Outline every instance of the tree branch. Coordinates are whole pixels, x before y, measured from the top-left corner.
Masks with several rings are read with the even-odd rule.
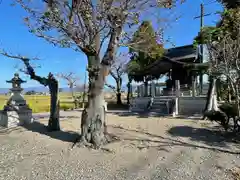
[[[37,81],[41,84],[45,86],[47,86],[49,83],[48,79],[43,77],[41,77],[35,74],[35,72],[33,68],[30,64],[30,58],[24,56],[18,55],[14,55],[10,54],[3,50],[2,51],[1,49],[0,54],[9,58],[16,59],[18,59],[22,61],[26,67],[26,71],[24,71],[26,74],[30,75],[30,78]],[[40,58],[31,58],[34,60],[38,60]]]
[[[63,79],[67,81],[70,88],[73,88],[76,84],[76,82],[80,79],[74,75],[76,74],[72,72],[68,72],[70,73],[58,73],[56,76]]]
[[[107,83],[105,83],[105,87],[106,86],[111,89],[116,93],[117,92],[115,87]]]

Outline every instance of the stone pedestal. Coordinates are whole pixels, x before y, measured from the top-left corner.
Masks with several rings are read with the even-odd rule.
[[[0,126],[6,127],[7,128],[14,127],[26,124],[29,124],[33,122],[32,111],[26,104],[24,105],[6,105],[2,111],[0,111]]]
[[[16,111],[12,110],[13,111],[4,110],[0,111],[0,126],[2,126],[8,128],[19,126],[26,124],[29,124],[33,122],[32,111],[31,109],[25,109],[20,111],[14,110]]]

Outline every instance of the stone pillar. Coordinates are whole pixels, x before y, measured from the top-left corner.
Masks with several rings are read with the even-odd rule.
[[[179,80],[176,80],[175,83],[175,95],[176,93],[175,100],[175,109],[173,113],[174,118],[175,117],[179,115],[179,104],[180,90],[180,84]]]
[[[155,84],[152,80],[151,85],[151,96],[154,97],[155,97],[155,91],[156,87],[155,89]]]
[[[192,78],[192,96],[195,97],[196,95],[196,76],[193,75]]]
[[[140,86],[137,86],[137,97],[140,97],[141,91],[140,93],[141,89]]]
[[[155,84],[155,96],[159,96],[158,87],[159,89],[158,85]]]
[[[156,83],[154,87],[154,93],[156,97],[157,95],[157,88]]]
[[[141,93],[140,97],[144,97],[145,93],[145,87],[143,83],[141,86],[141,91],[140,91]]]

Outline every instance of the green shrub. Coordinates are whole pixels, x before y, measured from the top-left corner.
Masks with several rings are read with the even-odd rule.
[[[234,123],[234,130],[238,127],[237,120],[236,118],[238,113],[237,112],[237,108],[236,104],[226,103],[223,104],[219,106],[220,111],[209,111],[204,113],[204,116],[208,118],[210,120],[215,121],[220,123],[222,127],[226,130],[228,130],[230,126],[229,127],[229,122],[231,118],[233,119]]]
[[[217,123],[221,124],[222,127],[227,131],[229,127],[228,125],[229,123],[229,119],[226,114],[227,113],[225,113],[221,111],[217,111],[211,110],[213,111],[208,111],[204,113],[204,116],[208,118],[209,120],[219,122]]]
[[[225,113],[227,113],[225,114],[229,117],[227,118],[235,118],[236,115],[237,117],[237,108],[236,104],[226,103],[225,103],[221,105],[220,104],[219,109]]]
[[[75,108],[74,107],[74,105],[72,104],[60,104],[60,110],[64,110],[65,111],[71,109]]]

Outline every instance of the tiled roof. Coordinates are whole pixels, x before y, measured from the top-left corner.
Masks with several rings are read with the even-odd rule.
[[[188,45],[184,46],[168,49],[165,54],[165,56],[173,60],[180,60],[192,58],[197,58],[198,55],[197,50],[193,45]]]
[[[184,64],[183,61],[192,63],[198,59],[198,52],[196,48],[195,49],[193,45],[187,45],[185,46],[177,47],[169,49],[167,49],[163,57],[162,57],[158,60],[157,60],[147,67],[146,68],[144,72],[140,72],[140,74],[147,74],[150,72],[154,74],[154,73],[161,74],[165,73],[171,69],[173,65],[173,64],[180,65],[180,66]]]

